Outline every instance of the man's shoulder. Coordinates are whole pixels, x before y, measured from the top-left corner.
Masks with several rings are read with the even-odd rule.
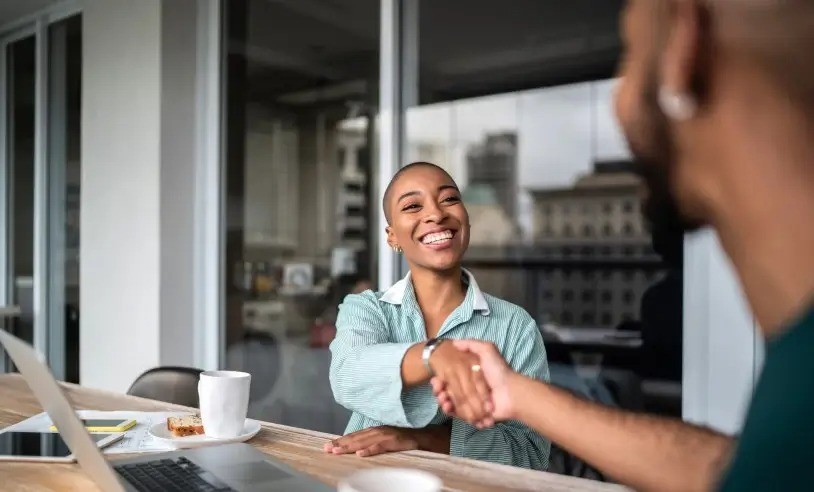
[[[811,353],[814,348],[814,309],[790,325],[786,331],[768,343],[765,363],[750,406],[734,459],[723,484],[722,490],[764,489],[781,490],[799,490],[810,488],[810,479],[798,472],[814,462],[814,450],[809,437],[814,435],[814,377],[814,358]],[[779,457],[767,465],[766,456]]]

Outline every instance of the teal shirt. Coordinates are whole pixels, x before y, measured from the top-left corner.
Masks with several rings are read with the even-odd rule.
[[[731,466],[723,480],[721,490],[728,492],[748,490],[807,491],[814,490],[814,481],[810,471],[814,463],[814,367],[814,308],[782,334],[767,343],[765,363]]]
[[[383,293],[366,292],[347,296],[339,310],[336,337],[330,346],[332,354],[330,381],[336,401],[353,412],[345,434],[371,427],[385,425],[410,428],[422,428],[432,424],[443,424],[451,419],[440,410],[429,384],[407,389],[403,388],[401,377],[401,362],[407,350],[414,344],[428,340],[423,320],[409,275]],[[493,342],[515,371],[543,381],[549,381],[549,371],[543,341],[536,322],[525,310],[508,302],[483,294],[471,274],[464,271],[468,287],[464,302],[450,314],[441,327],[437,337],[452,339],[479,339]],[[546,470],[551,443],[518,421],[501,422],[491,429],[479,430],[463,421],[453,417],[451,425],[450,455],[540,470]]]

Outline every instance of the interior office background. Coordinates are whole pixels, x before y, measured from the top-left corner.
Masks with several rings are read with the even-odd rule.
[[[425,159],[445,167],[459,183],[472,219],[472,243],[465,261],[485,291],[523,306],[538,321],[547,345],[554,382],[588,398],[629,409],[656,411],[736,432],[760,365],[761,347],[736,282],[713,234],[706,232],[685,239],[671,231],[652,231],[639,212],[640,181],[630,171],[631,157],[612,113],[614,70],[620,54],[618,18],[622,0],[561,2],[469,0],[317,0],[0,1],[2,188],[2,304],[20,304],[24,314],[4,325],[43,350],[59,378],[123,392],[142,370],[163,364],[252,371],[251,417],[340,434],[349,413],[334,403],[327,377],[337,306],[345,294],[369,288],[382,290],[406,273],[405,265],[385,247],[379,193],[400,164]]]

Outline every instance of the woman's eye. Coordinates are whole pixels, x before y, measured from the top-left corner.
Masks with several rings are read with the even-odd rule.
[[[456,196],[451,196],[443,200],[444,202],[451,203],[459,202],[460,200],[460,198]]]
[[[418,208],[420,206],[417,204],[408,204],[401,210],[405,211],[414,210]]]

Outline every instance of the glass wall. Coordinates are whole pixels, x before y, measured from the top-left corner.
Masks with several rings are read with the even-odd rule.
[[[20,306],[21,315],[5,322],[11,332],[45,352],[50,365],[57,378],[78,383],[79,373],[79,249],[81,86],[81,17],[74,16],[48,24],[41,38],[36,25],[26,26],[20,30],[31,35],[6,42],[0,38],[5,63],[4,100],[5,134],[0,136],[4,141],[5,153],[0,162],[6,177],[2,197],[5,213],[0,239],[5,242],[7,282],[8,304]],[[39,67],[47,65],[47,70],[38,73]]]
[[[472,222],[471,245],[465,260],[485,291],[524,307],[537,320],[546,343],[555,383],[593,400],[620,407],[680,415],[682,344],[682,236],[680,231],[651,230],[639,210],[640,181],[631,171],[631,157],[613,114],[613,76],[620,49],[618,26],[622,1],[573,0],[565,3],[515,0],[502,7],[490,0],[424,0],[406,3],[403,19],[404,161],[430,161],[445,167],[459,183]]]
[[[681,415],[682,237],[679,231],[651,230],[639,211],[640,180],[631,172],[631,157],[612,111],[615,68],[620,51],[618,24],[623,0],[552,2],[512,0],[510,9],[489,0],[419,0],[399,2],[400,53],[389,53],[400,60],[401,164],[423,159],[444,166],[459,183],[472,220],[472,239],[466,262],[486,292],[522,306],[537,319],[549,352],[554,382],[585,397],[618,407]],[[318,2],[244,0],[226,3],[226,366],[255,373],[249,412],[255,417],[291,425],[340,433],[349,413],[334,403],[328,380],[330,354],[327,347],[335,333],[336,308],[345,294],[376,286],[376,245],[380,232],[372,228],[378,205],[375,120],[379,95],[379,4],[378,0]]]
[[[9,320],[7,325],[11,333],[30,343],[34,343],[34,313],[33,298],[34,276],[34,183],[35,85],[36,78],[35,63],[36,41],[34,35],[8,44],[5,48],[6,72],[6,154],[5,158],[7,182],[3,193],[7,208],[7,268],[10,284],[8,288],[10,304],[19,305],[21,312],[20,316]]]
[[[77,15],[52,24],[48,28],[49,63],[48,112],[48,133],[49,213],[49,297],[48,318],[49,357],[52,369],[64,380],[79,383],[79,321],[80,309],[79,286],[80,204],[81,163],[80,156],[81,132],[82,26],[81,17]]]
[[[374,142],[379,73],[379,0],[348,0],[325,2],[245,0],[225,2],[226,62],[226,367],[254,373],[249,415],[279,423],[337,433],[343,432],[350,413],[335,403],[329,385],[330,343],[334,335],[337,306],[346,294],[370,288],[376,278],[372,220],[376,213]]]

